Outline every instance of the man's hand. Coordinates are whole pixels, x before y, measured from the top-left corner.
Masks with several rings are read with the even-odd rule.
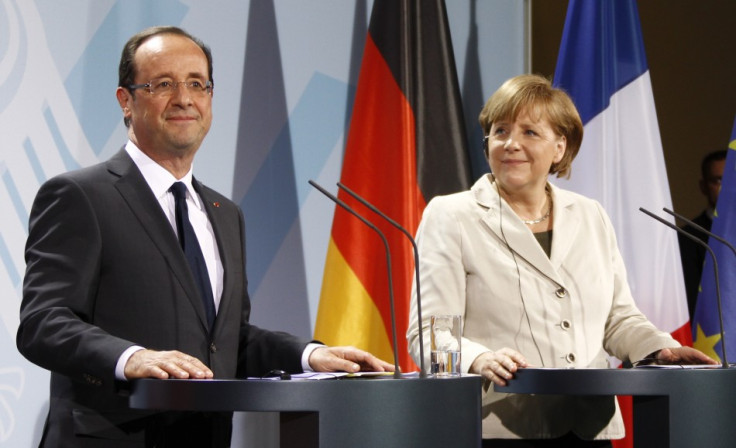
[[[213,378],[214,374],[209,368],[196,358],[178,351],[156,351],[143,349],[136,352],[128,359],[124,369],[124,374],[127,379],[145,378],[152,378],[165,379],[170,378],[187,379],[191,378],[196,379],[206,379]]]
[[[316,349],[311,353],[308,361],[310,366],[314,371],[325,372],[343,371],[353,373],[360,371],[394,372],[394,366],[377,358],[369,353],[350,346],[343,347],[320,347]]]
[[[682,347],[672,348],[665,348],[659,351],[656,356],[656,362],[659,364],[717,364],[719,363],[698,350],[691,347],[683,346]]]

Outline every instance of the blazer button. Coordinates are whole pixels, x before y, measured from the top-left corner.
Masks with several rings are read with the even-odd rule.
[[[565,360],[569,363],[574,363],[576,358],[575,354],[571,352],[565,356]]]
[[[565,289],[561,287],[555,291],[555,293],[558,298],[562,298],[566,297],[567,293]]]
[[[217,352],[217,348],[215,344],[216,343],[211,343],[209,349],[211,353],[215,353]]]
[[[571,322],[568,320],[563,320],[560,325],[561,325],[562,329],[567,330],[571,328]]]

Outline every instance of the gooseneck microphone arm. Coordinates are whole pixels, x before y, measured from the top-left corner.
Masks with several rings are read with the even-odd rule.
[[[416,242],[412,235],[402,226],[388,216],[362,197],[340,182],[336,185],[365,206],[402,232],[409,240],[413,247],[413,251],[415,266],[415,277],[417,300],[417,314],[419,329],[420,369],[419,377],[426,377],[427,375],[425,371],[422,323],[421,300],[419,266],[419,256]]]
[[[720,289],[717,261],[713,250],[704,242],[695,236],[681,229],[675,225],[665,220],[640,206],[639,210],[690,239],[705,248],[712,258],[716,292],[717,306],[719,318],[719,326],[721,341],[721,346],[723,353],[722,368],[727,369],[728,365],[727,359],[722,309]]]
[[[682,215],[667,208],[663,208],[664,211],[678,218],[702,232],[715,239],[725,245],[736,255],[736,249],[733,245],[723,238],[715,234]]]
[[[336,197],[312,180],[308,180],[309,183],[323,194],[344,209],[356,217],[379,235],[383,242],[385,249],[387,265],[389,294],[391,313],[391,320],[393,340],[394,362],[395,371],[394,372],[394,378],[401,378],[401,374],[398,359],[398,349],[396,331],[393,286],[392,279],[391,256],[388,242],[384,234],[374,225],[360,215],[344,202]]]

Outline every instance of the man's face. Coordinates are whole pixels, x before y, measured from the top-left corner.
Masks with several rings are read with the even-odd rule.
[[[710,163],[707,175],[705,179],[701,179],[700,186],[701,191],[706,197],[710,207],[715,207],[721,187],[721,180],[724,172],[725,164],[725,159],[721,160],[716,160]]]
[[[186,37],[173,34],[162,34],[149,39],[140,46],[134,56],[136,71],[134,84],[144,84],[154,80],[167,80],[174,83],[181,82],[175,89],[167,94],[150,93],[147,88],[140,88],[133,91],[123,88],[118,88],[117,96],[125,116],[130,120],[129,137],[141,150],[155,160],[171,157],[194,155],[210,128],[212,119],[212,95],[207,92],[198,92],[188,88],[183,82],[195,80],[205,82],[209,81],[207,60],[203,51],[192,41]]]

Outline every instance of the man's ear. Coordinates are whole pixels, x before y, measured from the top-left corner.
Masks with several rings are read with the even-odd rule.
[[[126,89],[122,87],[118,87],[116,90],[116,97],[121,108],[122,109],[124,118],[130,118],[130,112],[129,103],[134,100],[132,98],[131,92]]]

